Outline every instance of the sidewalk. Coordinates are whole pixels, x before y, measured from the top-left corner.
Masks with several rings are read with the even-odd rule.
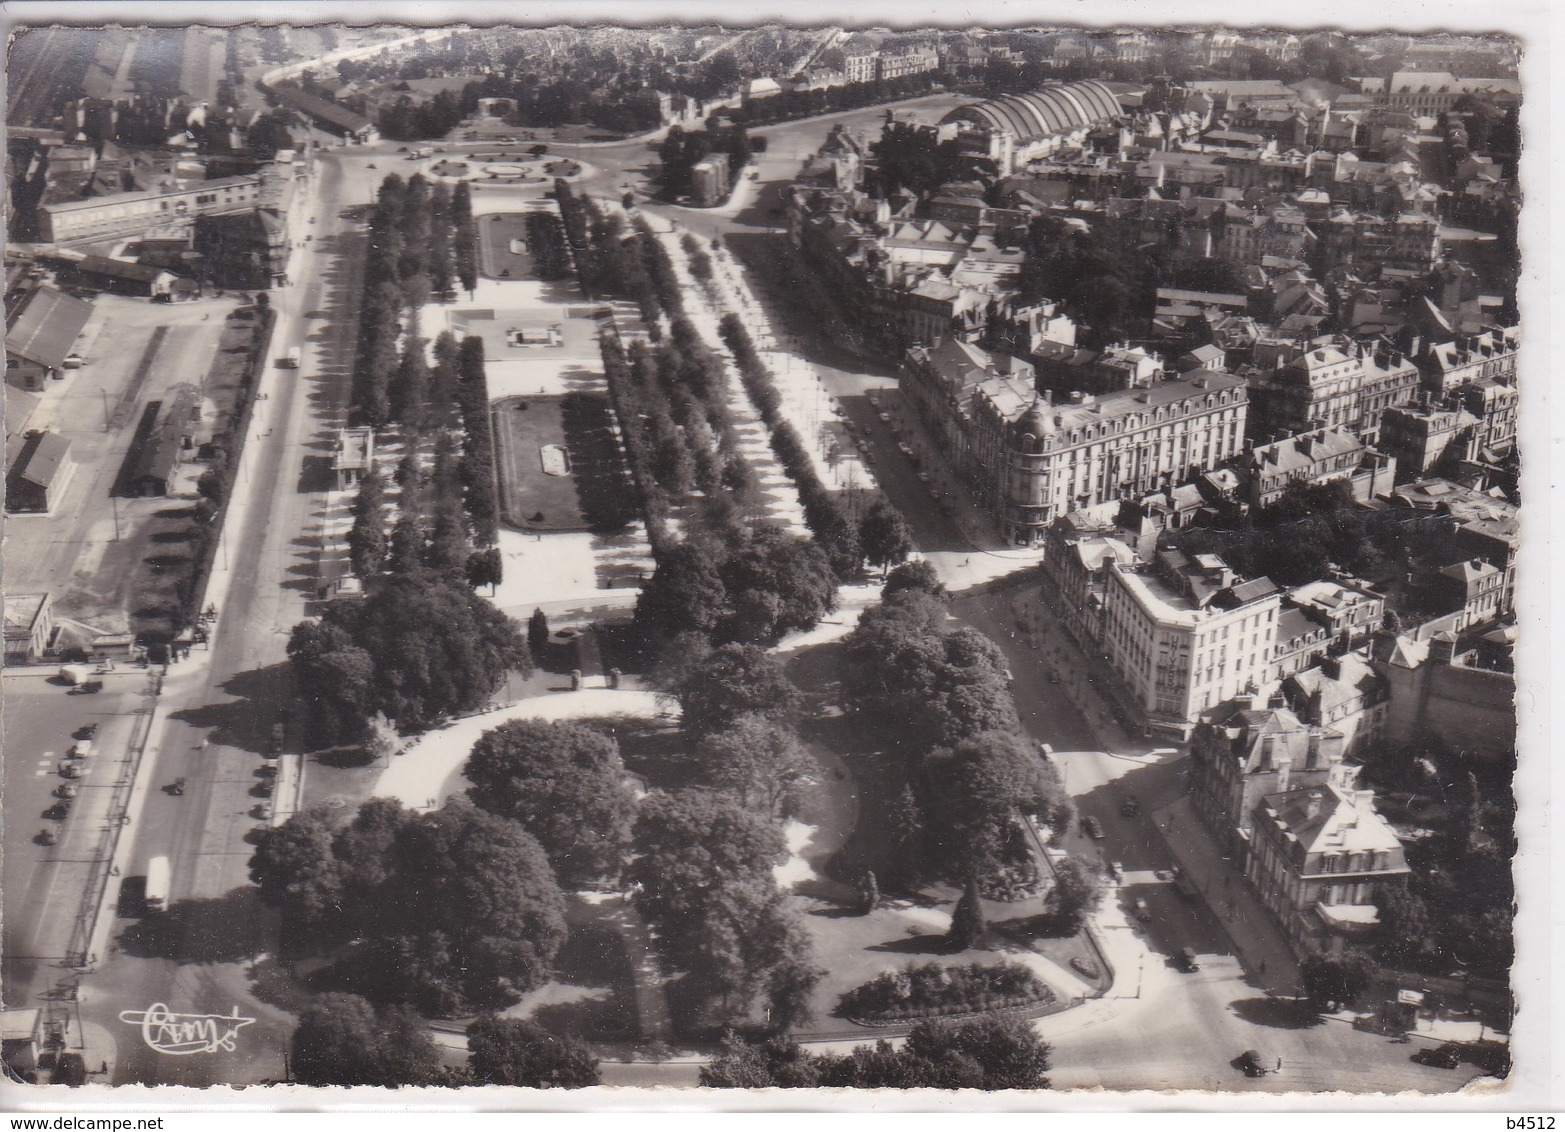
[[[1222,923],[1247,974],[1270,995],[1296,996],[1301,993],[1297,961],[1280,928],[1249,886],[1237,862],[1224,858],[1206,833],[1188,798],[1182,798],[1152,813],[1153,821],[1185,873],[1194,879],[1209,910]]]

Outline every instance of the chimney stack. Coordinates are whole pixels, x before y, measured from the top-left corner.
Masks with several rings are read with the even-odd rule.
[[[1323,801],[1323,791],[1316,789],[1309,792],[1306,809],[1306,817],[1311,820],[1318,818],[1321,812]]]

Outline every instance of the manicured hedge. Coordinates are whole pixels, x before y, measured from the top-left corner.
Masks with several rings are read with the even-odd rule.
[[[900,971],[888,971],[840,996],[838,1014],[855,1021],[882,1022],[1033,1007],[1054,1002],[1054,992],[1025,966],[1004,961],[993,964],[974,963],[958,966],[942,966],[935,963],[911,965]]]

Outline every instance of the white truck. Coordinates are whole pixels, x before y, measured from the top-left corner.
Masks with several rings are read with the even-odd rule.
[[[170,875],[170,865],[167,856],[157,856],[148,861],[143,900],[143,907],[148,914],[166,911],[169,897]]]
[[[302,359],[302,351],[300,347],[292,347],[287,353],[278,363],[280,368],[299,369]]]

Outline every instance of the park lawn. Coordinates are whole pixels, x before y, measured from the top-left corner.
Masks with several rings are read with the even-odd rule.
[[[493,404],[496,439],[496,458],[499,465],[502,516],[514,527],[538,531],[580,530],[588,526],[581,510],[574,461],[569,475],[549,475],[543,469],[541,450],[546,445],[566,446],[563,399],[555,397],[506,398]]]

